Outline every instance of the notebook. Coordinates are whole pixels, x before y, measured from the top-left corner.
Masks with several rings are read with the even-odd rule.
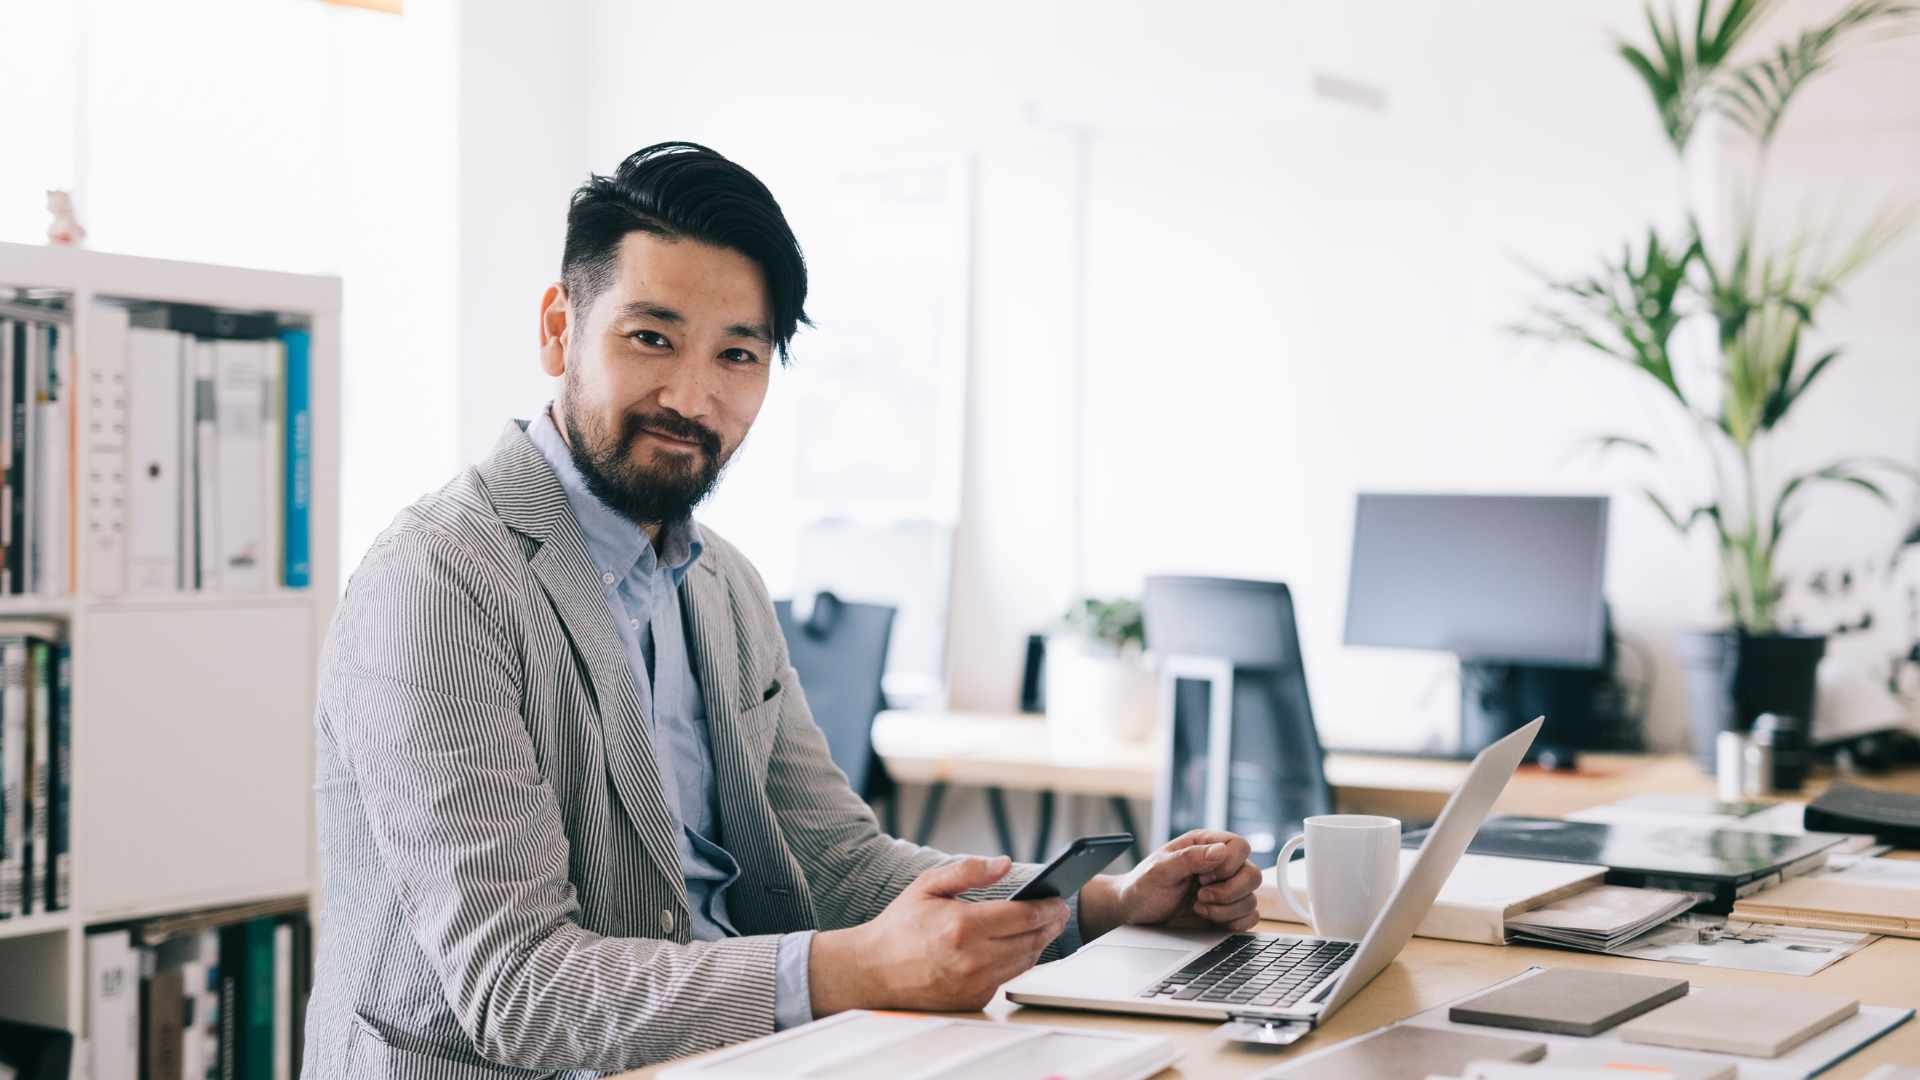
[[[1523,982],[1498,988],[1450,1007],[1449,1019],[1455,1022],[1590,1037],[1687,995],[1688,981],[1615,972],[1551,968]]]
[[[1688,995],[1619,1026],[1613,1034],[1626,1042],[1772,1059],[1849,1018],[1858,1011],[1858,1000],[1834,994],[1781,991],[1720,984],[1712,987],[1695,986]]]
[[[1418,936],[1486,944],[1504,944],[1508,941],[1507,919],[1596,886],[1607,871],[1605,867],[1466,854],[1461,858],[1415,932]],[[1267,869],[1256,895],[1260,917],[1292,922],[1298,918],[1279,896],[1275,880],[1276,868]],[[1290,863],[1287,878],[1301,893],[1306,889],[1312,857]],[[1400,875],[1404,880],[1419,853],[1403,849],[1400,854]]]
[[[1736,917],[1756,921],[1817,928],[1862,931],[1907,937],[1920,937],[1920,888],[1877,882],[1861,872],[1856,879],[1844,873],[1795,878],[1741,900],[1733,907]]]
[[[1338,1077],[1342,1080],[1395,1080],[1432,1075],[1456,1075],[1475,1061],[1536,1062],[1544,1057],[1548,1048],[1542,1042],[1474,1035],[1401,1024],[1361,1036],[1259,1075],[1261,1079]]]

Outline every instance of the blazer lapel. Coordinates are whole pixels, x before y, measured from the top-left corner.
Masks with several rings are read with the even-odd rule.
[[[744,666],[738,626],[728,586],[710,564],[702,562],[687,576],[681,590],[692,653],[707,710],[717,766],[724,764],[737,766],[757,780],[755,786],[762,788],[775,731],[774,721],[757,708],[769,687],[749,684],[753,673]]]
[[[540,542],[528,565],[550,600],[591,681],[612,782],[619,799],[658,870],[668,880],[683,912],[688,904],[672,819],[669,813],[651,739],[652,719],[643,712],[626,652],[620,642],[585,541],[562,488],[546,461],[516,421],[508,427],[492,455],[480,468],[481,477],[503,522]]]

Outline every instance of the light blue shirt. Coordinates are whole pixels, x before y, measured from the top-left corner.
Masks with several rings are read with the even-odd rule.
[[[644,717],[651,718],[657,762],[670,812],[677,825],[678,855],[689,901],[692,938],[706,941],[739,935],[728,915],[725,891],[741,876],[737,860],[712,837],[720,835],[716,788],[706,710],[687,646],[678,589],[703,547],[701,533],[691,520],[665,527],[658,552],[643,530],[591,494],[549,412],[544,412],[527,428],[531,440],[555,471],[583,533],[589,555],[600,572],[604,594],[631,666]],[[776,1028],[783,1029],[812,1021],[808,965],[813,930],[783,935],[777,961]]]

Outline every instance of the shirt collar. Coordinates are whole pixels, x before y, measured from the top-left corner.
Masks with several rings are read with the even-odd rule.
[[[643,573],[652,573],[665,566],[677,586],[705,547],[699,527],[690,518],[664,526],[662,547],[658,555],[642,528],[601,501],[588,487],[548,408],[527,426],[527,435],[555,472],[584,535],[588,552],[601,571],[623,579],[637,568]]]

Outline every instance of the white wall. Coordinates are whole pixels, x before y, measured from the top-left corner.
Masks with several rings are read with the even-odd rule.
[[[457,230],[455,10],[451,0],[409,0],[405,18],[331,7],[308,0],[76,0],[69,4],[0,4],[0,41],[42,41],[46,48],[16,48],[0,79],[4,100],[30,103],[29,152],[0,159],[0,190],[12,204],[0,220],[0,237],[29,243],[44,239],[39,187],[75,187],[90,246],[101,250],[341,276],[345,282],[342,337],[344,392],[341,539],[346,570],[398,508],[445,480],[454,463]]]
[[[1188,570],[1280,577],[1294,583],[1317,706],[1328,736],[1341,743],[1407,741],[1450,726],[1455,692],[1445,659],[1340,646],[1352,498],[1357,489],[1615,492],[1609,591],[1624,630],[1667,655],[1674,632],[1714,621],[1709,547],[1675,542],[1632,492],[1628,470],[1564,461],[1575,438],[1600,429],[1685,434],[1640,377],[1504,335],[1537,294],[1520,260],[1572,271],[1654,221],[1675,225],[1681,184],[1638,86],[1610,50],[1614,33],[1639,27],[1639,4],[1620,0],[1571,8],[1512,0],[1476,5],[1202,5],[982,3],[960,16],[880,3],[730,6],[585,1],[578,18],[586,162],[603,172],[636,146],[671,137],[707,142],[757,171],[800,221],[833,161],[913,148],[972,151],[978,168],[973,372],[963,516],[958,535],[950,666],[958,705],[1001,709],[1013,704],[1022,637],[1065,606],[1073,580],[1068,453],[1072,153],[1060,122],[1092,125],[1087,581],[1101,592],[1133,591],[1146,572]],[[1912,363],[1916,242],[1860,281],[1827,329],[1857,348],[1796,429],[1808,446],[1912,455],[1920,382]],[[1777,152],[1782,173],[1828,172],[1827,197],[1845,199],[1868,174],[1916,196],[1915,51],[1907,41],[1817,87]],[[1878,550],[1898,524],[1836,494],[1804,541],[1823,555]],[[464,442],[492,429],[530,386],[518,374],[512,390],[471,386],[463,396]],[[1382,86],[1384,112],[1316,102],[1306,89],[1318,71]],[[1664,660],[1656,687],[1655,734],[1670,745],[1685,738],[1679,672]],[[465,207],[468,220],[533,212],[521,200],[546,196],[540,184]],[[751,443],[738,470],[778,486],[779,462],[754,461]],[[749,514],[727,507],[734,534],[756,556]],[[772,586],[781,589],[781,553],[764,553]],[[775,381],[805,379],[803,363]]]

